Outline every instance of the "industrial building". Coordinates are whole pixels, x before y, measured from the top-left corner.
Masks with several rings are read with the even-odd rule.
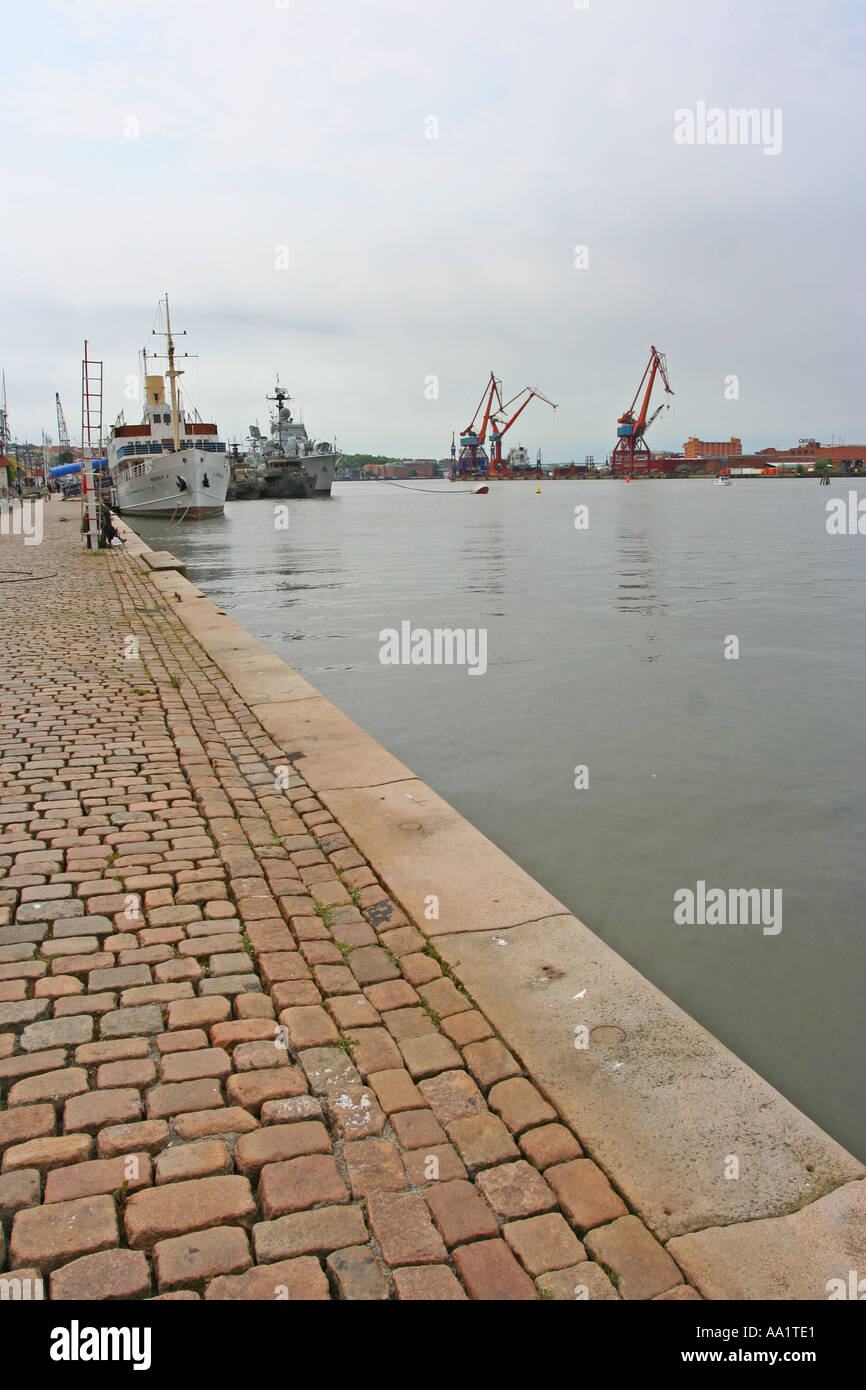
[[[434,477],[437,466],[437,460],[430,458],[422,459],[406,459],[396,462],[369,464],[365,465],[362,472],[362,476],[395,479],[411,477],[429,479]],[[450,465],[450,460],[445,461]]]
[[[866,445],[823,445],[812,439],[800,439],[798,445],[785,450],[778,450],[773,447],[758,451],[754,457],[765,462],[769,466],[778,462],[784,466],[800,463],[810,464],[820,460],[825,460],[845,470],[846,465],[866,465]]]

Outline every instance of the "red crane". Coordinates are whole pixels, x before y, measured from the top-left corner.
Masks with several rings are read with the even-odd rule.
[[[469,425],[461,432],[459,460],[455,458],[455,446],[452,440],[452,461],[451,476],[486,476],[489,468],[488,458],[484,447],[487,429],[494,412],[494,401],[500,410],[502,406],[501,391],[501,384],[492,371],[475,413]],[[480,430],[475,427],[483,409],[483,416]]]
[[[674,394],[669,384],[665,356],[652,345],[649,361],[630,407],[617,421],[617,442],[611,457],[611,470],[614,476],[645,476],[649,469],[652,457],[644,437],[647,430],[664,407],[664,402],[656,410],[651,417],[647,417],[652,392],[657,374],[661,375],[667,394]],[[633,411],[645,381],[646,389],[639,414],[636,418]]]
[[[500,405],[491,420],[491,436],[492,444],[490,470],[498,474],[502,472],[501,440],[533,398],[539,398],[556,410],[558,406],[534,387],[526,386],[509,401]],[[502,420],[502,416],[507,416],[509,409],[525,394],[525,399],[509,418]]]

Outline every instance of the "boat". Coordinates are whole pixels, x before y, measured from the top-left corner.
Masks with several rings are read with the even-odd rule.
[[[271,499],[329,496],[341,455],[326,441],[316,443],[309,438],[305,425],[300,421],[295,420],[290,406],[291,396],[277,380],[273,395],[265,398],[275,405],[271,414],[270,437],[264,440],[257,426],[250,426],[251,448],[242,462],[254,471],[258,482],[257,497]]]
[[[713,485],[718,486],[731,486],[731,477],[725,472],[720,472],[719,476],[713,480]]]
[[[522,444],[518,444],[510,449],[507,456],[507,467],[509,471],[513,473],[520,472],[526,472],[532,469],[532,464],[528,449]]]
[[[134,515],[149,515],[177,520],[196,519],[223,514],[230,471],[224,442],[220,441],[216,424],[202,421],[197,411],[190,412],[180,404],[177,378],[184,373],[175,366],[176,353],[171,330],[168,296],[164,298],[168,367],[166,375],[148,373],[147,350],[142,351],[145,391],[143,419],[137,424],[127,424],[122,411],[109,434],[107,456],[118,512]],[[166,401],[165,381],[169,383],[170,403]]]
[[[253,500],[258,498],[260,494],[260,485],[259,476],[254,466],[240,456],[237,444],[234,444],[229,455],[230,476],[227,493],[227,500]]]

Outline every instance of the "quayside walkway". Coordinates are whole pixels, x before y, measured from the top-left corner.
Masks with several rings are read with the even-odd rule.
[[[691,1281],[675,1248],[701,1235],[656,1238],[622,1183],[586,1152],[579,1128],[466,989],[440,952],[299,772],[291,732],[277,741],[179,615],[191,587],[181,576],[150,571],[140,545],[90,556],[81,548],[76,504],[50,503],[41,545],[0,537],[0,1100],[0,1268],[3,1280],[36,1280],[52,1299],[685,1299],[716,1295],[699,1248]],[[860,1190],[862,1169],[851,1160],[832,1184]]]

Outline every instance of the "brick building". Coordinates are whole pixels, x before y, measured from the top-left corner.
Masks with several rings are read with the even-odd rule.
[[[765,461],[768,466],[778,462],[782,463],[795,462],[811,463],[817,460],[827,460],[837,465],[852,463],[863,463],[866,459],[866,445],[821,445],[817,440],[799,440],[797,446],[781,450],[771,447],[757,451],[755,457]]]
[[[375,476],[386,479],[415,478],[433,478],[437,460],[431,459],[406,459],[401,461],[378,464],[367,464],[363,471],[368,476]]]
[[[742,455],[742,443],[740,438],[732,436],[729,442],[711,442],[701,440],[692,435],[684,445],[684,459],[715,458],[726,458]]]

